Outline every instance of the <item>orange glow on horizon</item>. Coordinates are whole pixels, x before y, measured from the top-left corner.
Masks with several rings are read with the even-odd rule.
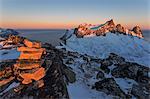
[[[69,23],[63,24],[65,23],[50,23],[46,22],[48,23],[44,22],[1,22],[0,25],[1,28],[5,28],[20,29],[66,29],[78,27],[79,24],[82,24],[80,23],[72,23],[74,22],[67,24]],[[128,29],[132,29],[133,27],[137,25],[141,27],[141,29],[146,29],[150,30],[150,26],[149,23],[141,24],[143,23],[136,24],[132,23],[134,24],[123,24],[122,22],[122,26],[123,26]],[[95,23],[96,22],[92,23],[95,24]],[[114,23],[117,24],[117,22]]]
[[[68,24],[56,23],[48,23],[34,22],[35,23],[31,22],[18,22],[14,23],[2,23],[0,26],[0,27],[5,28],[21,29],[64,29],[76,27],[77,25],[72,24]]]

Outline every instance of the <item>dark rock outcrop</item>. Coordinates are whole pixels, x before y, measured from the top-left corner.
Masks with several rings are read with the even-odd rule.
[[[101,71],[99,71],[96,76],[96,79],[104,79],[105,77],[104,73]]]
[[[133,79],[135,79],[137,74],[138,68],[138,66],[130,63],[128,62],[129,63],[121,64],[116,64],[119,66],[115,68],[112,70],[112,75],[115,77],[121,77],[125,78],[125,77]]]
[[[148,72],[150,71],[148,67],[142,66],[136,63],[126,62],[122,64],[116,64],[117,67],[112,70],[112,74],[114,77],[118,77],[125,78],[125,77],[136,80],[137,82],[144,83],[148,83],[150,79],[148,76]]]
[[[113,62],[107,59],[103,59],[101,62],[101,64],[100,68],[106,72],[104,73],[109,73],[111,71],[109,70],[111,69],[107,68],[113,64]]]
[[[1,29],[0,27],[0,37],[2,37],[6,38],[10,35],[18,35],[20,33],[12,29]]]
[[[117,86],[117,84],[113,78],[106,78],[100,81],[96,82],[94,88],[99,91],[102,91],[108,94],[115,95],[113,96],[118,96],[122,98],[127,98],[127,96],[120,88],[118,84]]]
[[[115,64],[121,63],[120,64],[125,62],[125,59],[122,57],[116,54],[112,53],[111,52],[108,58],[107,57],[108,60],[113,62]]]
[[[134,84],[131,91],[132,94],[139,99],[149,99],[150,95],[150,88],[148,89],[147,89],[141,85],[136,85]]]
[[[67,82],[72,83],[74,83],[76,80],[76,75],[72,70],[67,67],[68,68],[64,68],[63,71],[66,78]]]

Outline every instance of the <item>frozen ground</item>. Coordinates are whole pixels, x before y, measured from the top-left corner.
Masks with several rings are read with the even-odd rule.
[[[7,49],[0,50],[0,61],[11,59],[17,59],[19,57],[20,53],[21,52],[18,52],[16,48],[12,49],[9,49],[5,50]]]
[[[107,33],[106,36],[90,36],[82,38],[77,38],[73,33],[72,35],[68,40],[67,38],[66,44],[61,44],[64,46],[57,46],[57,48],[65,48],[68,50],[81,53],[82,54],[88,54],[88,55],[100,58],[104,58],[108,57],[109,53],[114,53],[123,57],[127,60],[132,62],[136,62],[142,65],[149,66],[150,64],[149,59],[150,61],[150,43],[144,40],[137,37],[127,35],[119,34]]]

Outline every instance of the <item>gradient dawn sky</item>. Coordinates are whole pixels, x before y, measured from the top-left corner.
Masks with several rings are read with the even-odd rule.
[[[100,24],[110,19],[114,19],[115,23],[120,23],[127,28],[133,28],[133,26],[138,25],[143,29],[150,29],[150,0],[0,0],[0,27],[7,28],[14,28],[18,29],[25,28],[36,28],[40,29],[61,28],[72,28],[77,26],[82,23]]]

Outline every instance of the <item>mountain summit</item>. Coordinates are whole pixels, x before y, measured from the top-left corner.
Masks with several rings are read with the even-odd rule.
[[[141,30],[139,26],[135,26],[132,30],[129,30],[125,28],[120,24],[115,25],[114,21],[112,20],[114,19],[112,19],[108,21],[103,24],[98,25],[84,24],[80,24],[76,30],[77,30],[75,34],[76,34],[77,37],[82,37],[86,35],[90,35],[93,34],[98,36],[103,35],[104,35],[109,32],[113,33],[117,33],[115,32],[122,34],[129,35],[127,34],[131,35],[136,36],[140,38],[144,38],[143,37]]]
[[[137,62],[146,65],[150,64],[149,63],[149,54],[150,56],[149,48],[149,44],[148,42],[144,40],[142,32],[140,27],[139,26],[135,26],[132,30],[127,29],[120,24],[115,25],[114,21],[111,18],[111,20],[106,22],[103,24],[97,25],[85,24],[81,24],[76,28],[71,30],[67,30],[65,34],[61,39],[63,42],[60,44],[64,46],[58,46],[61,48],[66,48],[66,49],[84,54],[88,54],[89,55],[103,58],[104,57],[106,58],[109,54],[110,53],[115,53],[120,55],[126,58],[127,60]]]

